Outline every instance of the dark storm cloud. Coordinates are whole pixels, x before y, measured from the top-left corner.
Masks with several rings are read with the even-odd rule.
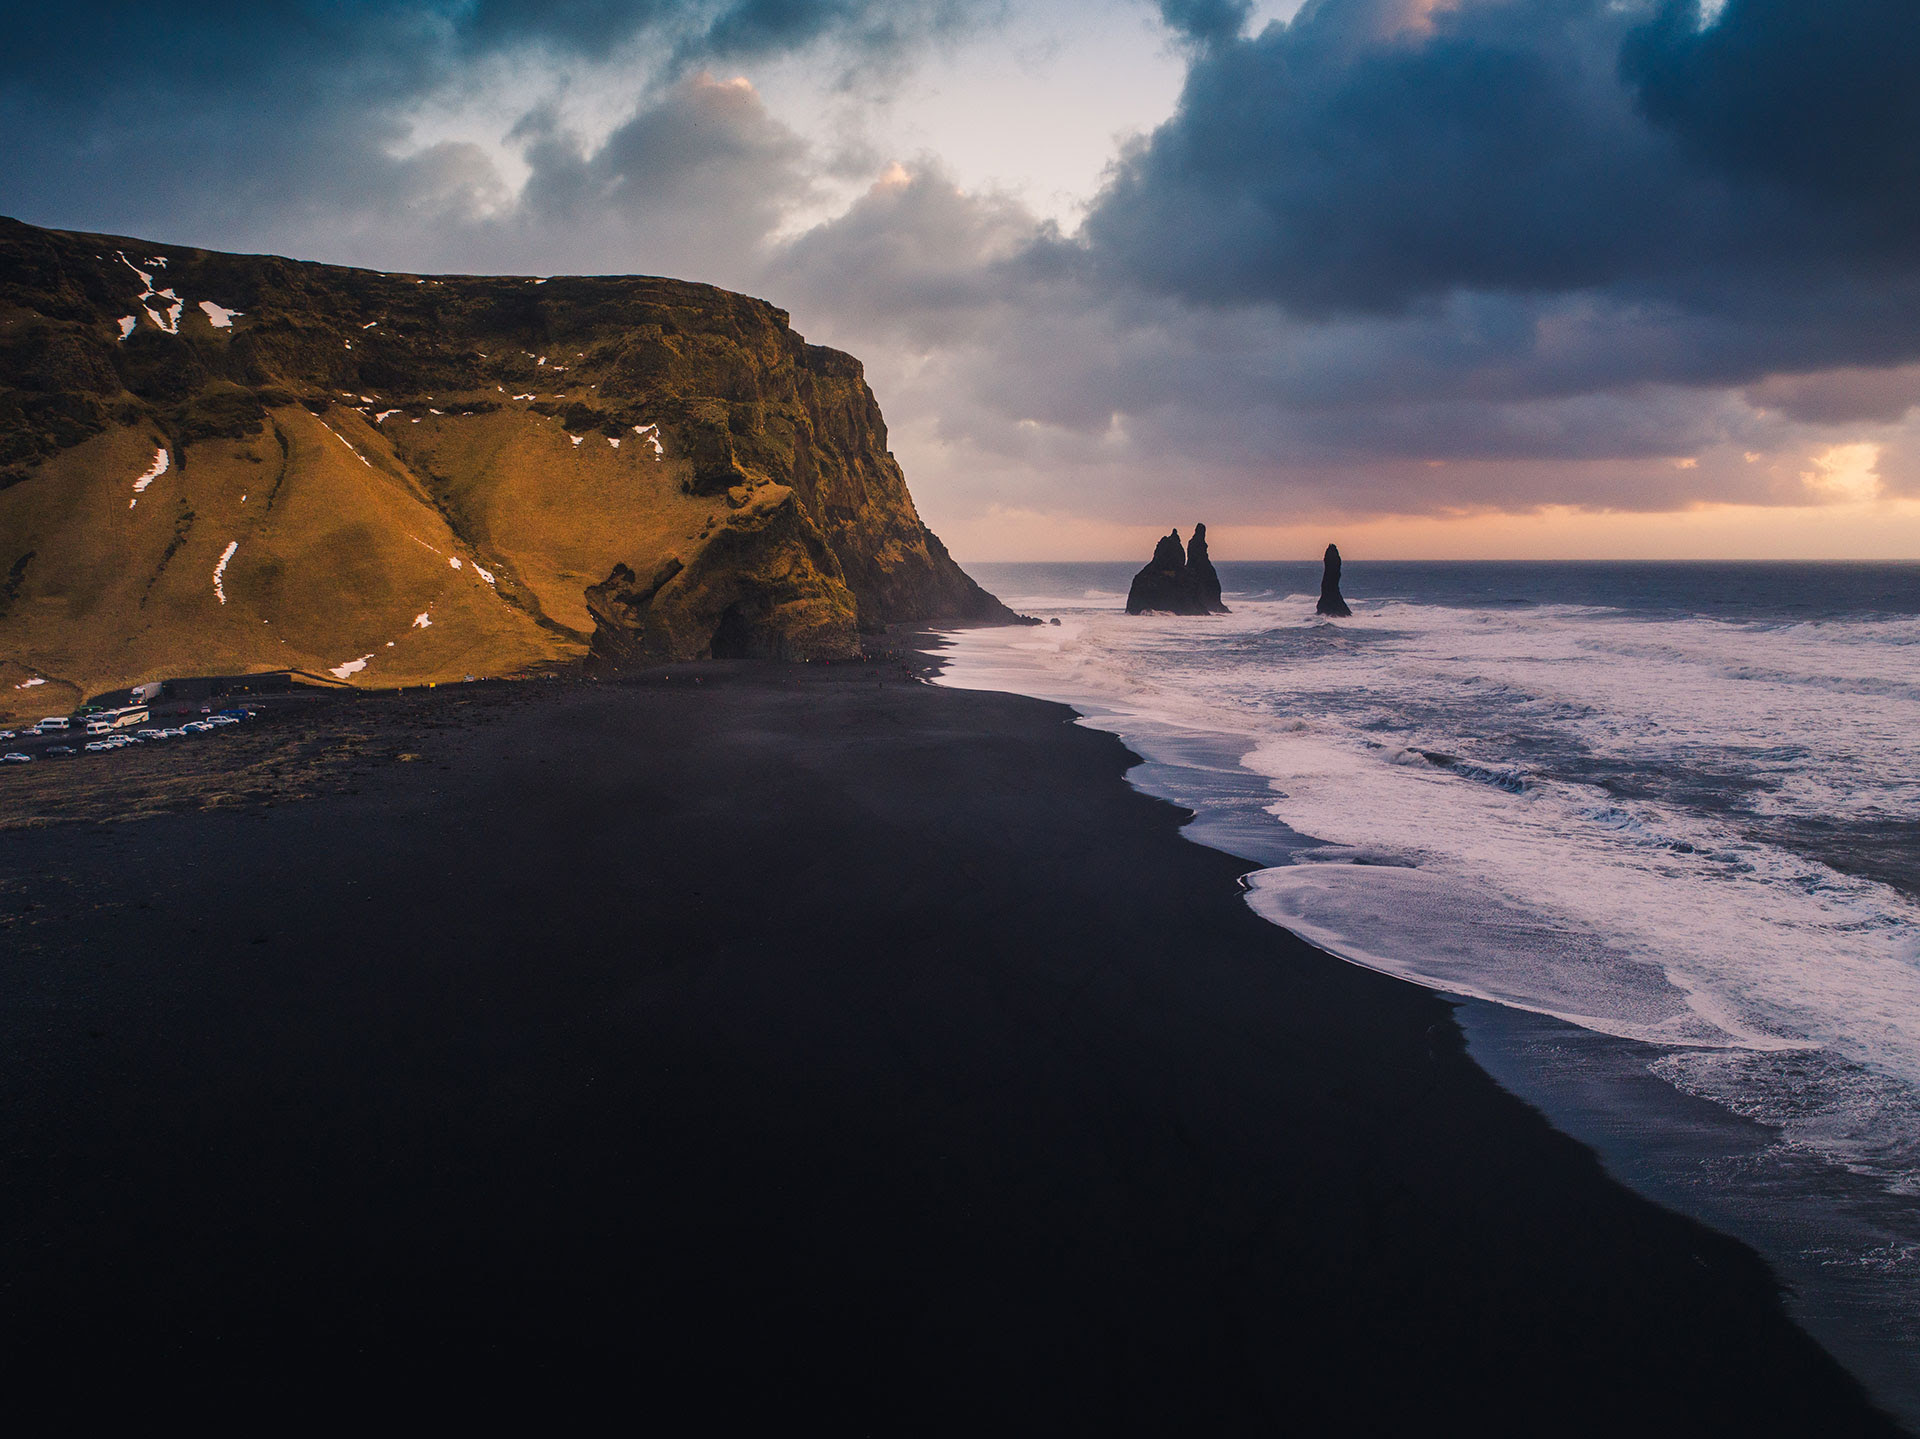
[[[1163,21],[1178,34],[1203,45],[1236,37],[1244,28],[1252,12],[1251,0],[1159,0],[1159,8]]]
[[[325,215],[372,233],[433,214],[455,222],[497,199],[474,151],[440,153],[426,164],[397,160],[412,109],[436,93],[483,90],[530,62],[606,61],[639,46],[663,82],[709,63],[820,46],[843,68],[881,62],[994,9],[993,0],[356,0],[175,5],[78,0],[9,14],[7,43],[0,47],[0,128],[10,139],[0,203],[8,212],[43,223],[137,229],[210,243],[248,243]]]
[[[1529,294],[1612,292],[1625,304],[1655,301],[1751,324],[1777,304],[1785,327],[1803,329],[1796,305],[1837,306],[1832,329],[1851,329],[1863,287],[1883,306],[1889,280],[1901,287],[1889,322],[1912,335],[1920,218],[1920,9],[1905,0],[1732,0],[1708,28],[1693,0],[1669,0],[1656,10],[1607,0],[1478,0],[1430,9],[1416,0],[1313,0],[1291,24],[1205,53],[1193,65],[1177,115],[1125,158],[1086,226],[1095,253],[1136,282],[1204,304],[1279,303],[1298,315],[1399,311],[1421,299],[1466,289]],[[1876,359],[1889,348],[1869,317],[1860,343]]]
[[[1882,249],[1912,265],[1920,231],[1920,13],[1909,0],[1731,0],[1713,25],[1702,27],[1689,0],[1667,0],[1655,18],[1626,36],[1621,68],[1642,113],[1707,167],[1744,183],[1777,183],[1801,201],[1818,203],[1826,221],[1848,227],[1841,243],[1854,255]]]

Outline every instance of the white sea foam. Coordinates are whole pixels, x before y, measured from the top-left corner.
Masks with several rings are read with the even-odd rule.
[[[1255,910],[1343,956],[1433,987],[1527,1009],[1672,1049],[1667,1078],[1789,1131],[1795,1141],[1900,1189],[1920,1185],[1920,906],[1901,888],[1829,865],[1814,839],[1830,822],[1920,823],[1920,619],[1867,618],[1787,624],[1639,615],[1574,605],[1482,610],[1400,602],[1363,604],[1338,626],[1313,618],[1310,597],[1230,598],[1234,614],[1201,621],[1121,615],[1119,595],[1098,593],[1013,597],[1018,608],[1061,611],[1058,627],[958,631],[946,683],[1064,699],[1153,759],[1207,735],[1241,756],[1239,791],[1200,770],[1153,766],[1142,781],[1204,814],[1244,795],[1248,772],[1271,786],[1265,808],[1293,861],[1251,877],[1248,897]]]

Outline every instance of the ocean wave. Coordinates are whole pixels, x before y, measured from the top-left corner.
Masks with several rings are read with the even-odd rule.
[[[1909,617],[1759,623],[1685,613],[1635,614],[1588,604],[1478,607],[1376,599],[1336,626],[1315,622],[1302,594],[1276,599],[1230,592],[1234,612],[1205,627],[1086,602],[1045,633],[965,631],[946,682],[1035,693],[1074,704],[1152,759],[1173,735],[1215,735],[1273,787],[1266,811],[1277,832],[1308,838],[1248,891],[1257,909],[1352,959],[1431,985],[1687,1052],[1817,1053],[1835,1078],[1813,1085],[1807,1062],[1670,1066],[1731,1108],[1782,1124],[1791,1076],[1797,1141],[1897,1184],[1920,1183],[1920,1158],[1895,1133],[1920,1100],[1920,911],[1912,894],[1834,864],[1833,816],[1870,817],[1912,846],[1920,826],[1920,686],[1901,679],[1920,621]],[[1182,777],[1179,803],[1205,811],[1210,780]],[[1177,766],[1148,766],[1161,783]]]

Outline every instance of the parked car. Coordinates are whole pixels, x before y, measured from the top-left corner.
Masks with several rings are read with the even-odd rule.
[[[49,757],[70,757],[76,754],[75,748],[67,745],[56,745],[48,748],[44,753]]]
[[[27,763],[32,761],[32,756],[18,752],[10,752],[0,756],[0,763]]]
[[[84,752],[95,753],[105,753],[117,747],[108,742],[96,740],[87,743],[83,746]]]
[[[9,730],[0,730],[0,741],[10,740],[16,738],[16,732]]]
[[[69,727],[69,720],[63,716],[43,717],[34,727],[36,732],[40,733],[65,732]]]

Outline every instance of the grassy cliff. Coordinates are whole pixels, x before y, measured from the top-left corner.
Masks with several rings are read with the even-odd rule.
[[[804,342],[771,304],[705,286],[647,277],[443,277],[389,274],[39,229],[0,218],[0,716],[57,711],[82,695],[167,674],[298,668],[381,685],[517,672],[589,654],[677,660],[722,653],[805,658],[853,653],[861,630],[904,621],[1013,618],[959,569],[918,517],[857,360]]]

